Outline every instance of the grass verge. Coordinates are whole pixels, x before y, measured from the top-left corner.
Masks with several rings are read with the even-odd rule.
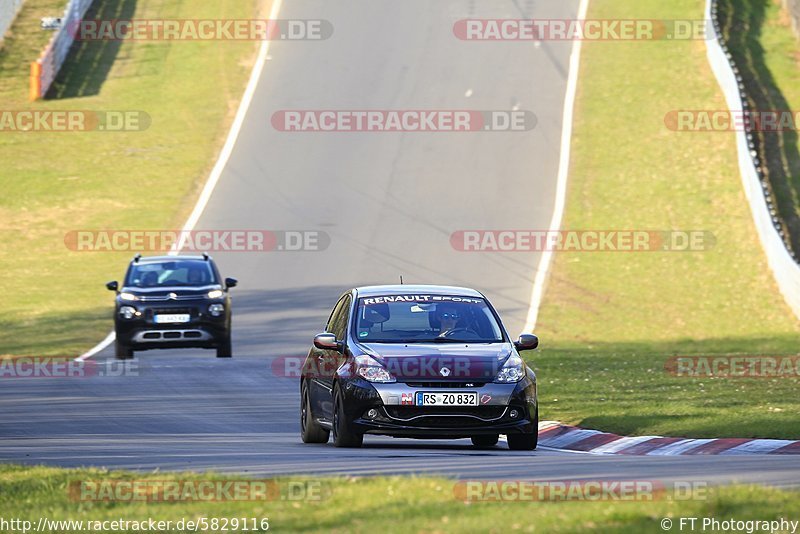
[[[674,500],[671,495],[653,501],[551,502],[464,502],[462,492],[457,499],[453,479],[402,477],[304,479],[293,479],[298,487],[325,487],[321,499],[297,501],[291,498],[257,502],[248,501],[201,503],[90,502],[69,500],[69,482],[84,480],[223,480],[217,475],[172,474],[140,475],[120,471],[76,470],[36,467],[0,466],[0,505],[5,520],[16,518],[30,521],[36,526],[41,516],[49,520],[98,521],[146,521],[150,518],[160,521],[198,520],[202,518],[268,518],[270,530],[281,531],[369,532],[383,531],[390,524],[392,532],[534,532],[662,532],[662,518],[673,518],[672,531],[678,531],[677,517],[717,517],[720,521],[729,519],[763,521],[800,516],[800,500],[798,493],[757,486],[711,488],[690,500]],[[38,532],[74,532],[62,524],[59,529],[46,528]],[[292,479],[276,479],[280,486]]]
[[[583,48],[564,229],[702,230],[714,233],[717,243],[709,250],[689,252],[561,252],[555,255],[537,329],[543,341],[541,352],[526,356],[538,369],[543,417],[624,434],[660,434],[695,437],[721,436],[800,438],[800,420],[792,416],[800,407],[796,394],[798,377],[775,379],[678,378],[665,373],[664,362],[673,355],[794,355],[800,347],[800,327],[776,287],[756,234],[740,182],[733,133],[674,132],[665,126],[664,117],[671,110],[725,109],[724,99],[706,60],[704,41],[585,42]],[[588,19],[703,19],[703,0],[598,0],[591,2]]]
[[[121,277],[130,254],[126,252],[72,252],[63,242],[68,231],[84,229],[180,229],[222,145],[252,67],[259,43],[230,41],[84,42],[74,48],[48,99],[33,103],[27,102],[29,66],[51,34],[39,29],[39,17],[61,13],[64,0],[27,0],[0,52],[0,100],[6,110],[39,110],[144,111],[152,120],[147,130],[122,132],[0,132],[0,240],[3,274],[0,285],[4,308],[0,322],[0,355],[75,355],[92,346],[111,328],[109,295],[101,282]],[[120,19],[181,18],[252,18],[266,2],[254,0],[154,0],[97,0],[86,18]]]

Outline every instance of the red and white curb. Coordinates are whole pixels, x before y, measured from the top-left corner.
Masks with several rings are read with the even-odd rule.
[[[566,425],[555,421],[539,422],[539,446],[555,449],[596,454],[644,455],[655,456],[694,455],[735,455],[758,454],[800,454],[800,440],[757,439],[739,438],[698,439],[652,436],[628,437]]]

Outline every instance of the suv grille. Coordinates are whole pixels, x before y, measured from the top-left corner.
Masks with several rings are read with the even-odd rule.
[[[202,294],[195,295],[179,295],[173,298],[166,295],[147,295],[139,296],[139,300],[143,302],[161,302],[176,301],[197,300],[204,299],[206,295]]]

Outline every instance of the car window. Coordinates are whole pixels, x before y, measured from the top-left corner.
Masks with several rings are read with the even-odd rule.
[[[330,318],[328,326],[326,330],[335,335],[337,340],[341,340],[345,337],[351,299],[349,295],[347,295],[340,300]]]
[[[457,341],[467,341],[491,343],[502,342],[503,338],[501,327],[487,302],[482,298],[451,295],[384,295],[359,299],[356,317],[356,337],[361,341],[390,343],[394,342],[415,343]]]
[[[201,260],[176,260],[172,261],[139,263],[132,264],[126,280],[125,286],[142,288],[153,287],[184,286],[199,286],[217,283],[217,278],[209,262]]]

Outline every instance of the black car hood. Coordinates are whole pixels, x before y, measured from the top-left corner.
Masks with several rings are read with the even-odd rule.
[[[484,382],[493,380],[504,363],[513,352],[513,346],[509,343],[476,344],[462,343],[390,344],[377,343],[361,344],[365,352],[381,363],[400,381],[452,381],[456,382],[469,381]]]
[[[120,292],[132,293],[143,300],[175,300],[184,299],[205,298],[208,292],[214,290],[221,290],[220,284],[210,284],[201,286],[163,286],[149,288],[133,287],[123,287]],[[171,294],[178,298],[172,299]]]

